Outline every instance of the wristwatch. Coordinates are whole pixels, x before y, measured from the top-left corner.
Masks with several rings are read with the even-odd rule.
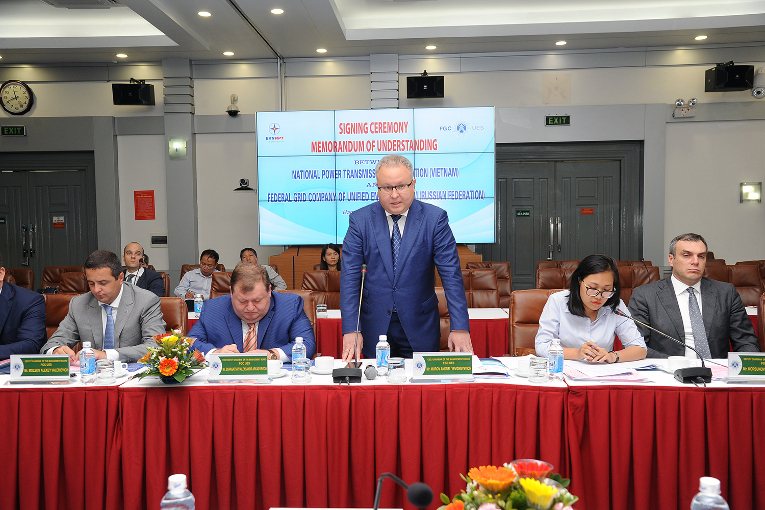
[[[279,356],[277,352],[273,349],[267,349],[268,353],[268,359],[271,360],[278,360],[279,358]]]
[[[616,356],[616,361],[615,359],[614,363],[618,363],[620,361],[620,357],[618,353],[619,352],[614,351],[610,351]]]

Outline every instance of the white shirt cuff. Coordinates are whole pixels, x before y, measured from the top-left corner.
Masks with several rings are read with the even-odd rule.
[[[104,352],[106,353],[107,359],[112,360],[118,361],[120,357],[120,355],[118,351],[114,349],[105,349]]]
[[[291,359],[287,357],[284,351],[280,348],[275,348],[277,349],[273,349],[279,354],[279,359],[283,362],[291,362]]]

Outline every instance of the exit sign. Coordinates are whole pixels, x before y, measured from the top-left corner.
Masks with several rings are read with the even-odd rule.
[[[26,136],[26,130],[25,126],[9,126],[5,125],[0,127],[2,128],[1,134],[3,136]]]
[[[545,116],[545,126],[569,126],[571,121],[570,115],[563,115],[559,116]]]

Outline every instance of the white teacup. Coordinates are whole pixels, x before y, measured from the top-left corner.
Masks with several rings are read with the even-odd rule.
[[[516,358],[517,362],[516,374],[523,376],[528,376],[530,371],[530,360],[533,356],[529,355]]]
[[[268,373],[270,375],[277,375],[280,371],[282,369],[283,363],[281,360],[269,360],[267,361]]]
[[[315,369],[319,371],[325,372],[334,369],[334,357],[330,356],[320,356],[315,359]]]
[[[114,362],[115,377],[119,378],[128,375],[128,364],[117,361]]]
[[[691,366],[691,359],[684,356],[669,356],[668,359],[668,367],[670,371],[673,371],[684,368],[687,368]]]

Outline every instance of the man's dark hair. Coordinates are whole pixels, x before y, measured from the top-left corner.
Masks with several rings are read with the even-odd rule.
[[[251,292],[257,283],[263,283],[267,291],[270,289],[270,281],[266,271],[261,265],[244,262],[240,262],[235,268],[231,275],[230,284],[231,292],[238,285],[242,292]]]
[[[708,251],[708,247],[707,243],[704,238],[700,235],[693,233],[687,233],[675,237],[670,243],[669,249],[669,253],[674,257],[676,256],[676,246],[677,242],[681,241],[692,242],[701,242],[705,245],[705,249]]]
[[[97,269],[107,267],[111,269],[112,276],[117,280],[122,271],[122,266],[120,260],[116,254],[107,250],[98,250],[90,254],[83,267],[86,269]]]
[[[210,249],[206,249],[201,253],[200,257],[200,261],[201,263],[201,259],[208,256],[214,259],[216,264],[218,263],[219,259],[219,254],[214,250]]]
[[[594,254],[584,258],[571,276],[569,301],[568,306],[569,310],[572,314],[577,316],[586,317],[585,308],[580,293],[580,283],[588,276],[608,271],[612,272],[614,281],[613,286],[614,294],[608,299],[604,305],[610,307],[615,314],[620,300],[620,282],[619,275],[616,263],[612,258],[606,255]]]
[[[255,249],[248,247],[247,248],[243,248],[240,252],[240,261],[245,253],[245,252],[249,251],[253,252],[254,255],[257,259],[257,253]]]

